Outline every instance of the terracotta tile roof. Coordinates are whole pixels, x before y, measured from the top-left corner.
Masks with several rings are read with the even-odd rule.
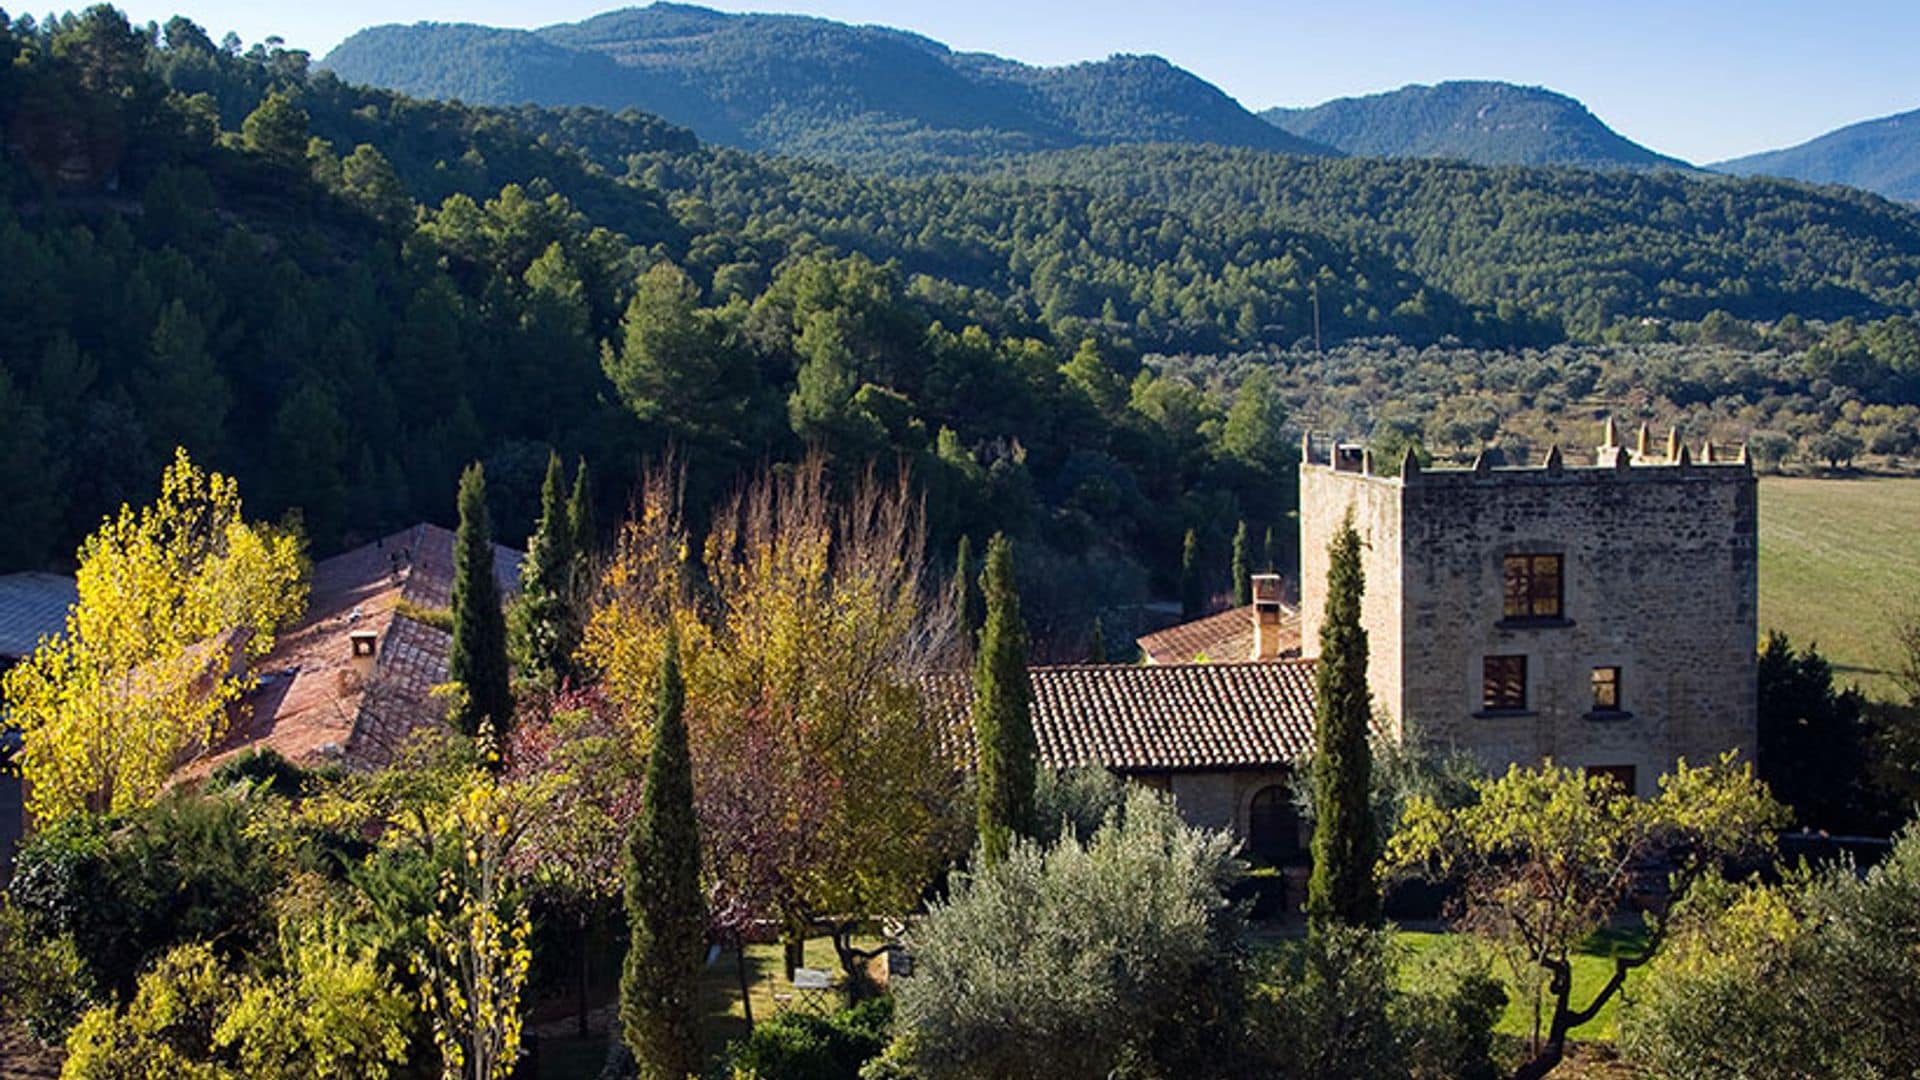
[[[57,635],[64,630],[67,610],[78,599],[74,578],[42,573],[0,574],[0,657],[21,658],[33,653],[42,637]]]
[[[1028,670],[1033,692],[1033,720],[1042,763],[1051,769],[1097,765],[1120,772],[1278,767],[1298,760],[1311,751],[1314,735],[1314,661],[1289,659],[1265,662],[1039,667]],[[957,751],[971,757],[971,677],[964,672],[931,675],[922,684],[931,707],[939,711],[957,737]]]
[[[1254,606],[1249,604],[1169,627],[1135,639],[1144,657],[1150,664],[1170,664],[1199,662],[1238,662],[1252,659],[1254,640]],[[1280,649],[1283,655],[1297,655],[1300,647],[1300,620],[1297,608],[1288,607],[1283,610]]]
[[[425,608],[446,608],[451,594],[454,532],[423,523],[315,564],[308,612],[301,624],[279,637],[274,652],[254,665],[261,684],[246,698],[219,749],[183,771],[201,774],[249,746],[271,747],[292,760],[308,763],[331,760],[360,766],[381,764],[411,730],[440,716],[439,706],[429,696],[432,687],[446,680],[450,634],[396,613],[400,600]],[[495,573],[504,597],[518,592],[520,552],[495,544]],[[377,653],[369,675],[355,667],[349,633],[367,631],[377,635]]]

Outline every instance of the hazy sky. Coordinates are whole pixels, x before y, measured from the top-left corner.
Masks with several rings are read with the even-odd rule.
[[[1300,104],[1452,78],[1488,78],[1548,86],[1578,98],[1621,133],[1658,151],[1701,163],[1796,143],[1845,123],[1920,107],[1920,0],[1833,0],[1823,3],[1780,0],[1623,0],[1577,3],[1554,0],[1421,3],[1410,0],[1183,0],[1177,3],[1098,4],[1055,0],[711,0],[720,9],[800,12],[918,31],[959,49],[985,51],[1040,65],[1067,63],[1122,52],[1158,53],[1220,86],[1250,108]],[[532,5],[504,0],[342,0],[287,5],[230,0],[125,0],[121,5],[139,22],[182,12],[218,36],[231,29],[250,43],[275,32],[318,57],[358,28],[380,23],[430,20],[527,27],[574,20],[621,5],[621,0],[560,0]]]

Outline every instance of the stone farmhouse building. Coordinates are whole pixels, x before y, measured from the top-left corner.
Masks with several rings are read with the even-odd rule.
[[[1744,454],[1703,444],[1697,458],[1673,436],[1656,448],[1644,428],[1629,449],[1610,420],[1591,464],[1570,466],[1557,448],[1534,466],[1423,468],[1412,457],[1387,473],[1361,447],[1304,440],[1300,478],[1300,605],[1287,606],[1278,577],[1256,576],[1253,603],[1141,637],[1142,664],[1030,668],[1034,725],[1044,766],[1097,766],[1170,792],[1188,821],[1240,834],[1254,853],[1280,863],[1299,857],[1303,840],[1289,789],[1313,743],[1315,670],[1331,540],[1350,512],[1362,541],[1369,676],[1378,736],[1473,754],[1488,771],[1549,759],[1610,776],[1644,796],[1679,758],[1702,764],[1731,749],[1751,761],[1756,742],[1757,520],[1755,479]],[[957,725],[965,726],[970,687],[957,675],[933,681],[931,697]]]
[[[1377,711],[1394,738],[1469,751],[1490,771],[1547,759],[1609,774],[1644,796],[1678,759],[1702,764],[1733,748],[1752,761],[1756,743],[1757,489],[1744,451],[1730,455],[1707,443],[1696,457],[1673,436],[1657,451],[1643,426],[1633,449],[1621,445],[1610,420],[1591,466],[1568,465],[1557,447],[1537,466],[1425,469],[1412,457],[1385,475],[1359,447],[1304,445],[1301,482],[1302,634],[1307,657],[1315,656],[1325,603],[1328,545],[1350,511],[1361,539],[1366,588],[1361,619],[1369,635],[1369,685]]]

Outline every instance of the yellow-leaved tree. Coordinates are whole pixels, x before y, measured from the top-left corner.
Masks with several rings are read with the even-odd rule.
[[[123,507],[83,542],[78,554],[77,599],[61,636],[45,641],[0,682],[10,717],[23,733],[20,767],[28,785],[28,810],[42,825],[83,813],[113,813],[146,804],[158,795],[172,771],[223,733],[230,705],[251,685],[249,662],[271,651],[276,632],[305,611],[308,570],[300,537],[288,531],[245,521],[236,481],[201,469],[180,449],[163,474],[159,499],[144,508]]]
[[[646,716],[669,623],[679,630],[711,930],[734,941],[774,923],[793,932],[828,929],[851,984],[861,981],[869,954],[852,946],[852,933],[870,919],[909,912],[949,859],[964,850],[968,814],[950,736],[921,697],[920,676],[956,664],[954,615],[927,579],[923,505],[904,476],[885,483],[872,476],[839,491],[818,455],[792,468],[767,471],[718,508],[701,549],[705,581],[698,584],[687,563],[691,542],[680,522],[678,481],[665,469],[650,480],[623,530],[581,653],[612,699],[635,717]]]

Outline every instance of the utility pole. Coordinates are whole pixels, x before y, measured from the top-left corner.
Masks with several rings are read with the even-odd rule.
[[[1322,353],[1321,322],[1320,303],[1317,276],[1311,283],[1311,295],[1313,311],[1313,323],[1316,355]]]

